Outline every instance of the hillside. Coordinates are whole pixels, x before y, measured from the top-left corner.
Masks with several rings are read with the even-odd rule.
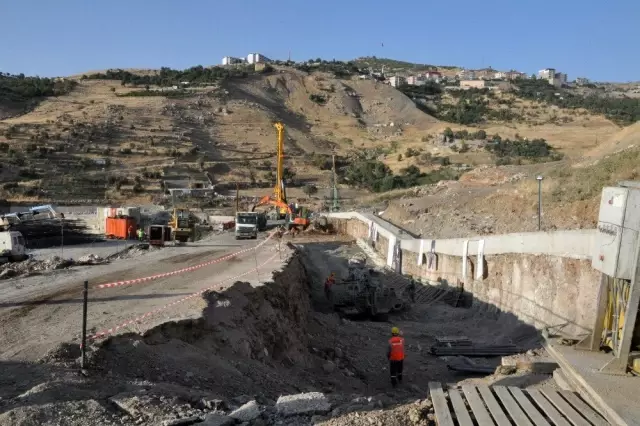
[[[290,195],[304,197],[305,184],[320,187],[312,207],[319,208],[330,181],[330,154],[337,154],[344,208],[353,205],[387,207],[387,217],[421,232],[451,235],[465,231],[456,217],[470,213],[468,232],[493,232],[518,228],[519,215],[534,214],[535,173],[545,173],[547,186],[587,173],[571,165],[579,164],[591,169],[601,157],[634,145],[640,130],[636,124],[625,127],[587,109],[555,105],[555,100],[532,99],[517,92],[487,90],[416,95],[373,80],[359,78],[351,70],[354,65],[328,62],[314,66],[279,66],[256,73],[253,69],[194,68],[180,72],[166,69],[87,73],[63,80],[64,92],[1,103],[13,116],[0,120],[1,198],[18,201],[141,203],[160,200],[166,187],[195,187],[208,184],[207,174],[218,184],[244,183],[243,193],[258,195],[268,192],[274,178],[276,139],[274,121],[286,124],[286,172]],[[593,202],[593,193],[564,205],[565,189],[555,188],[549,202],[557,204],[563,219],[552,226],[586,226]],[[625,162],[621,175],[633,175],[635,165]],[[598,174],[599,184],[613,178]],[[362,64],[371,57],[353,61]],[[515,205],[510,213],[504,206]]]

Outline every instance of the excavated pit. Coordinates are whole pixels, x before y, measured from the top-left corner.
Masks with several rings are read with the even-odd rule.
[[[376,393],[390,390],[385,353],[391,325],[400,326],[407,343],[407,386],[397,392],[423,394],[427,381],[451,382],[466,378],[447,369],[447,360],[430,355],[428,351],[436,337],[465,335],[482,344],[514,343],[525,351],[539,346],[538,331],[507,314],[496,312],[489,307],[455,308],[444,302],[437,292],[430,297],[419,298],[406,310],[389,316],[387,321],[350,321],[331,311],[324,295],[323,282],[330,272],[345,273],[347,266],[347,259],[360,251],[356,245],[333,242],[299,244],[282,272],[274,273],[272,282],[258,287],[240,281],[221,293],[211,292],[204,295],[207,304],[200,319],[164,323],[141,335],[133,333],[117,336],[104,341],[90,358],[97,370],[113,375],[205,389],[215,389],[218,396],[227,398],[242,394],[263,396],[272,400],[281,394],[311,391]],[[407,279],[382,270],[380,278],[403,294]],[[497,366],[497,359],[483,360]]]
[[[93,347],[89,357],[90,378],[72,385],[59,379],[43,387],[37,380],[20,391],[28,393],[33,408],[43,397],[45,401],[57,400],[54,395],[73,394],[74,406],[71,412],[97,416],[95,424],[128,424],[130,420],[137,424],[157,424],[162,419],[199,415],[214,409],[230,410],[254,399],[260,404],[271,407],[280,395],[319,391],[326,394],[335,409],[334,417],[346,412],[341,407],[360,396],[374,396],[388,406],[426,397],[428,381],[455,383],[469,377],[449,370],[446,358],[431,355],[428,350],[438,336],[468,336],[481,343],[516,343],[523,351],[539,347],[538,332],[508,314],[497,312],[489,307],[453,308],[438,297],[420,297],[407,311],[390,315],[387,322],[350,321],[327,309],[323,288],[324,279],[332,271],[339,273],[346,271],[348,257],[361,253],[356,244],[333,241],[288,245],[294,249],[283,270],[274,273],[271,282],[253,287],[250,283],[238,282],[223,292],[210,292],[203,295],[206,305],[199,319],[167,322],[150,329],[143,334],[129,333],[112,337]],[[391,325],[400,327],[406,340],[405,383],[395,390],[391,390],[386,356],[387,342]],[[63,345],[43,359],[43,365],[56,369],[76,370],[78,353],[68,345]],[[384,278],[401,289],[407,279],[384,271]],[[5,403],[0,419],[11,419],[13,405]],[[482,361],[496,366],[500,360],[496,358]],[[65,390],[65,383],[74,388]]]

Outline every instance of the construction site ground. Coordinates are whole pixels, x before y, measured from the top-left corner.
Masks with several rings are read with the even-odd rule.
[[[479,305],[451,307],[441,289],[419,288],[415,305],[383,322],[342,318],[330,310],[323,291],[324,278],[333,270],[341,277],[351,256],[363,254],[358,245],[342,236],[309,233],[270,240],[258,250],[190,272],[147,282],[99,290],[93,288],[94,284],[141,277],[195,265],[257,244],[255,240],[236,241],[230,232],[184,247],[167,248],[98,266],[79,268],[1,282],[0,317],[2,323],[0,357],[0,424],[31,425],[184,424],[309,425],[433,425],[433,409],[428,397],[428,381],[450,384],[476,382],[526,387],[554,386],[550,374],[466,375],[448,369],[449,358],[432,356],[428,351],[439,336],[465,335],[480,343],[514,343],[532,358],[544,355],[537,331],[513,318]],[[143,322],[119,330],[116,336],[90,342],[87,375],[79,374],[82,281],[90,280],[89,335],[251,270],[268,261],[260,270],[226,282],[223,286],[153,315]],[[386,350],[391,326],[399,326],[406,340],[405,382],[394,390],[390,384]],[[276,402],[280,396],[319,391],[324,402],[308,412],[283,413]],[[408,281],[390,272],[381,270],[377,277],[402,292]],[[483,358],[474,362],[496,368],[500,358]]]

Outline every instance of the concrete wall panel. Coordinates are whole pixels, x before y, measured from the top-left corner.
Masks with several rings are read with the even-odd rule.
[[[426,240],[422,242],[425,254],[431,250],[433,242],[437,259],[435,270],[429,270],[425,255],[422,264],[418,266],[418,254],[420,250],[420,240],[412,238],[386,222],[377,220],[376,216],[353,213],[342,213],[338,216],[330,215],[330,219],[337,229],[356,238],[368,238],[369,223],[373,222],[378,231],[375,249],[383,259],[387,259],[390,239],[397,238],[401,239],[402,255],[402,271],[425,283],[442,283],[453,287],[462,286],[472,297],[475,304],[488,304],[492,309],[511,313],[524,322],[539,327],[566,325],[564,331],[571,334],[579,335],[589,331],[593,324],[596,307],[600,273],[591,267],[590,258],[595,230],[584,230],[496,235],[481,237],[484,241],[484,279],[475,279],[479,238],[469,238],[466,276],[463,276],[463,246],[466,239]]]

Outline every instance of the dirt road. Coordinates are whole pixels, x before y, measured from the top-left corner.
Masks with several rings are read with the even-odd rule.
[[[81,333],[82,297],[83,280],[90,280],[88,319],[89,334],[110,328],[203,289],[218,284],[231,285],[234,278],[263,264],[259,269],[259,275],[253,271],[237,279],[254,283],[271,278],[271,272],[280,268],[280,258],[277,254],[278,243],[272,239],[260,248],[227,260],[192,271],[142,283],[103,289],[96,288],[97,284],[143,277],[184,268],[215,259],[254,246],[267,236],[262,236],[257,240],[235,240],[232,234],[224,234],[182,247],[168,247],[128,259],[118,260],[106,265],[77,268],[51,272],[43,275],[7,280],[0,283],[0,341],[4,342],[0,349],[0,360],[33,361],[41,357],[58,343],[78,340]],[[201,298],[196,297],[147,318],[144,323],[120,330],[122,331],[143,330],[165,321],[200,316],[204,303]]]

